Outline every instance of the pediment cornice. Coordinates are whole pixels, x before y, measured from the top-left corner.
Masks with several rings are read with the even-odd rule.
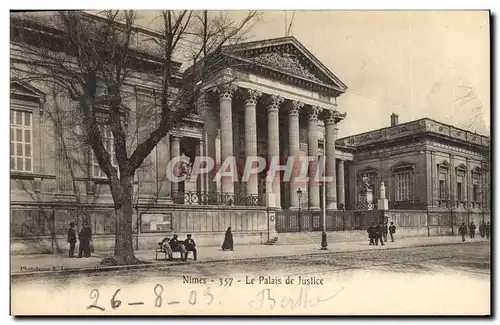
[[[343,93],[347,90],[347,86],[327,68],[313,55],[294,37],[286,37],[282,38],[259,41],[227,46],[222,49],[222,53],[233,59],[244,62],[244,66],[249,69],[254,69],[267,72],[272,77],[281,77],[300,84],[309,84],[320,88],[321,90],[335,93],[335,97]]]

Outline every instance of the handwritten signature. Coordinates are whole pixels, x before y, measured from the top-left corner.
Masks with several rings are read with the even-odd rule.
[[[295,296],[282,295],[281,297],[272,294],[272,290],[268,288],[258,292],[255,299],[249,302],[250,307],[257,310],[268,308],[272,310],[276,308],[288,308],[292,310],[299,308],[308,308],[313,307],[330,300],[339,295],[346,287],[342,286],[327,297],[322,297],[315,295],[310,291],[315,289],[314,288],[306,287],[300,287],[297,295]]]

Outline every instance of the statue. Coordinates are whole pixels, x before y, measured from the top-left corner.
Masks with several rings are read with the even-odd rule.
[[[385,187],[384,182],[381,182],[380,189],[380,197],[381,199],[385,199],[386,198],[385,193]]]
[[[366,191],[370,190],[371,185],[370,184],[370,179],[367,174],[363,174],[362,178],[362,182],[364,186],[364,190]]]
[[[192,169],[192,163],[190,162],[190,158],[188,157],[183,153],[181,156],[180,161],[180,177],[185,176],[186,176],[186,180],[189,180],[191,175]]]

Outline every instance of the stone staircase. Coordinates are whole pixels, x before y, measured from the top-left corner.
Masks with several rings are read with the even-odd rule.
[[[291,245],[310,244],[321,243],[321,231],[315,232],[307,232],[285,233],[279,233],[279,241],[274,243],[277,245]],[[366,230],[351,230],[349,231],[335,231],[327,232],[327,238],[328,242],[345,242],[364,241],[364,240],[368,241],[368,236]]]
[[[278,239],[278,237],[275,237],[271,239],[264,243],[264,245],[275,245],[277,243]]]

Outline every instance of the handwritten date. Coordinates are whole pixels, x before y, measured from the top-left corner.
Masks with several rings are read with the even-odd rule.
[[[163,295],[164,289],[161,284],[157,284],[154,288],[152,297],[153,301],[153,305],[158,308],[164,306],[164,299]],[[90,299],[92,300],[92,304],[89,305],[85,308],[90,309],[97,309],[101,311],[105,311],[107,309],[99,304],[99,292],[97,289],[93,289],[90,293]],[[122,289],[117,289],[112,296],[109,302],[111,309],[116,310],[122,306],[122,302],[118,296]],[[214,302],[215,298],[211,291],[209,286],[203,292],[202,296],[203,302],[209,306]],[[192,290],[188,293],[187,302],[191,305],[196,305],[199,300],[198,295],[198,291]],[[131,306],[144,305],[145,303],[141,301],[136,302],[128,302],[128,305]],[[166,305],[172,305],[181,303],[181,301],[167,301]]]

